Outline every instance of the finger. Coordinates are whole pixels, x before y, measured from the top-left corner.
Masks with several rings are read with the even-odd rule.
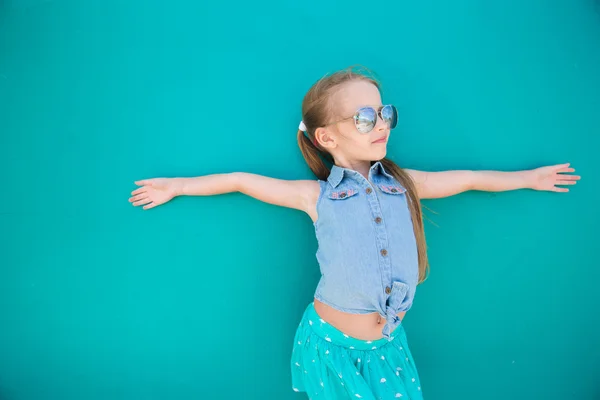
[[[148,195],[147,193],[143,193],[135,196],[131,196],[129,199],[130,202],[135,202],[133,201],[141,200],[143,198],[148,197]]]
[[[146,187],[143,187],[139,188],[131,192],[131,195],[135,195],[146,192],[148,188]]]
[[[151,186],[153,182],[153,179],[145,179],[147,180],[143,180],[135,181],[134,183],[139,186],[143,186],[146,185]]]
[[[555,192],[567,192],[570,190],[566,188],[554,187],[552,190]]]
[[[578,182],[576,181],[570,181],[564,180],[560,180],[556,182],[555,185],[574,185]]]
[[[143,193],[130,198],[131,203],[132,202],[145,199],[149,197],[147,193]]]
[[[133,202],[133,206],[138,206],[146,204],[151,202],[153,201],[148,198],[145,198],[145,199]]]
[[[143,207],[144,210],[147,210],[155,207],[159,204],[153,203],[151,203]]]
[[[559,169],[566,168],[570,166],[570,163],[567,163],[563,164],[558,164],[554,166],[555,168]]]
[[[559,175],[557,178],[560,180],[580,180],[581,178],[580,176],[576,175]]]
[[[573,168],[563,168],[556,171],[559,173],[568,172],[573,172],[576,170]]]

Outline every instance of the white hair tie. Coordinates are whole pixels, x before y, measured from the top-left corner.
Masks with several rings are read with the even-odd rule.
[[[307,131],[307,129],[303,121],[301,121],[299,125],[299,130],[305,132]]]

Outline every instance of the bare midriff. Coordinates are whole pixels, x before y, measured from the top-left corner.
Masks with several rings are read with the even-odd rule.
[[[318,315],[329,324],[346,334],[352,337],[363,340],[376,340],[383,337],[382,331],[386,323],[386,319],[380,316],[377,312],[365,314],[356,314],[343,312],[335,309],[315,299],[314,300],[314,308]],[[406,312],[401,312],[396,315],[402,320]]]

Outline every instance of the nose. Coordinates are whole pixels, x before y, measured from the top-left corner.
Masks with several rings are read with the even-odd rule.
[[[381,115],[381,112],[379,112],[377,116],[376,125],[375,124],[374,130],[381,132],[386,130],[388,129],[388,125],[383,119]]]

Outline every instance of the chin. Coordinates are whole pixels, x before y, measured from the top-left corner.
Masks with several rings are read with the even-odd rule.
[[[385,148],[381,149],[383,150],[379,150],[373,153],[372,161],[373,160],[382,160],[380,159],[386,158],[385,157],[387,153],[387,149]]]

